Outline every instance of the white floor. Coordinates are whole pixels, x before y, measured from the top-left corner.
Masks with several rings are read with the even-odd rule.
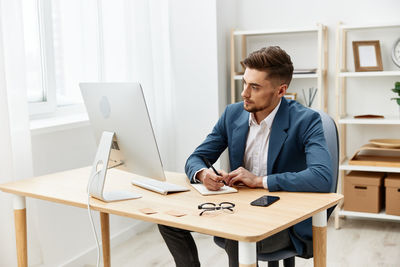
[[[327,267],[338,267],[375,266],[396,267],[400,266],[400,223],[392,222],[351,219],[341,220],[341,230],[335,230],[333,224],[333,217],[328,222],[328,242]],[[124,243],[112,249],[111,255],[112,261],[112,266],[124,267],[133,266],[150,267],[157,266],[162,267],[171,266],[175,266],[172,258],[155,224],[142,233],[136,236]],[[199,255],[202,266],[228,266],[227,256],[223,250],[214,244],[211,236],[195,233],[193,233],[199,251]],[[307,260],[296,257],[296,266],[300,267],[305,266],[313,266],[312,259]],[[260,266],[267,266],[267,263],[260,263]]]

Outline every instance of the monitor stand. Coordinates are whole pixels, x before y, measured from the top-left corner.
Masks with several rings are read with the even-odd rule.
[[[115,167],[119,165],[109,167],[109,163],[110,155],[113,144],[113,140],[115,140],[115,133],[105,131],[102,135],[95,158],[92,169],[88,184],[88,193],[93,197],[101,200],[106,202],[110,202],[131,199],[139,198],[142,196],[134,192],[126,191],[112,191],[104,192],[104,186],[106,177],[107,169]]]

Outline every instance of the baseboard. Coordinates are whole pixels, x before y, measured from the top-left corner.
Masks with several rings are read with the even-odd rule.
[[[139,233],[144,231],[154,224],[142,221],[136,221],[134,224],[110,236],[111,249],[126,241]],[[95,245],[63,263],[58,266],[65,267],[88,266],[88,263],[94,266],[96,265],[95,261],[93,264],[93,259],[96,259],[97,255],[97,246]],[[101,259],[102,262],[102,257]]]

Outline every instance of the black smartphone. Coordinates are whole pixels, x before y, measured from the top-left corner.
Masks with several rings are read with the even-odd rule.
[[[260,206],[264,207],[268,206],[272,204],[280,199],[280,197],[275,196],[271,196],[265,195],[251,202],[250,204],[254,206]]]

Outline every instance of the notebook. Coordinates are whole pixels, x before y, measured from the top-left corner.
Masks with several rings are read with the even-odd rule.
[[[207,189],[203,184],[199,183],[195,184],[191,184],[191,186],[195,188],[200,194],[205,195],[214,195],[219,194],[234,193],[238,192],[238,190],[232,187],[227,186],[225,185],[222,187],[217,191],[212,191]]]

